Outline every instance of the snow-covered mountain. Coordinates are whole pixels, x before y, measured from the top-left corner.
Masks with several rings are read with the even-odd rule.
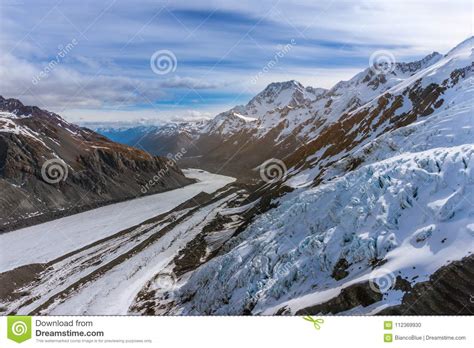
[[[382,94],[394,86],[410,78],[419,71],[438,61],[442,56],[435,52],[419,61],[410,63],[396,63],[392,71],[387,74],[378,73],[369,67],[348,81],[341,81],[329,90],[306,88],[294,81],[272,84],[243,107],[237,107],[240,116],[254,119],[253,123],[247,121],[242,128],[242,121],[236,119],[234,110],[217,116],[207,127],[208,132],[202,135],[196,143],[196,149],[204,149],[201,161],[212,164],[233,157],[232,162],[242,170],[251,170],[270,157],[286,158],[299,148],[319,137],[322,132],[340,120],[343,115],[358,108]],[[230,114],[235,117],[227,117],[225,122],[221,120]],[[208,140],[219,136],[219,141]],[[207,143],[213,144],[214,148],[208,148]]]
[[[394,63],[393,67],[385,73],[380,73],[372,68],[367,68],[348,81],[341,81],[329,90],[320,88],[306,87],[295,81],[272,83],[245,105],[240,105],[218,115],[207,122],[175,124],[155,127],[131,127],[117,131],[106,129],[95,129],[100,133],[114,140],[139,147],[154,154],[164,154],[176,152],[184,146],[188,151],[180,163],[186,167],[198,167],[213,171],[217,171],[241,177],[254,177],[256,167],[270,157],[286,158],[303,145],[319,137],[322,132],[340,120],[343,115],[351,112],[383,94],[391,88],[408,80],[419,72],[441,60],[444,56],[434,51],[421,60],[408,63]],[[225,167],[221,165],[228,162]]]
[[[3,268],[0,279],[23,279],[7,295],[0,293],[0,305],[6,312],[44,314],[191,314],[195,315],[276,314],[470,314],[469,299],[474,287],[474,136],[473,102],[474,94],[474,38],[469,38],[445,55],[434,53],[417,62],[395,64],[389,71],[379,72],[368,69],[328,90],[308,88],[294,81],[272,84],[246,105],[236,107],[189,131],[194,150],[189,148],[185,162],[241,174],[246,171],[263,180],[230,182],[218,190],[199,195],[156,217],[127,228],[72,251],[65,246],[64,257],[49,258],[32,265],[24,264],[18,269]],[[182,131],[180,126],[168,128],[171,134]]]

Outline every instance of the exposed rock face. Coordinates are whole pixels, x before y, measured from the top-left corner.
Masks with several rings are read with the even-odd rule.
[[[440,269],[433,274],[428,281],[418,283],[409,291],[404,296],[400,305],[388,308],[378,313],[381,315],[438,315],[442,314],[459,315],[472,315],[474,312],[474,299],[473,295],[474,287],[474,256],[471,255],[461,260],[454,262]]]
[[[459,261],[454,262],[441,268],[431,275],[429,280],[418,283],[412,287],[409,282],[401,278],[397,278],[394,288],[404,292],[401,304],[381,310],[377,315],[472,315],[474,308],[473,300],[470,295],[474,287],[474,256],[471,255]],[[336,314],[350,310],[359,306],[365,307],[375,304],[383,299],[382,293],[377,291],[367,282],[352,285],[342,290],[340,294],[329,301],[299,310],[296,315]]]
[[[340,295],[324,303],[302,309],[296,312],[296,315],[336,314],[341,312],[346,311],[358,306],[366,307],[367,306],[382,300],[383,296],[380,292],[373,291],[368,283],[360,283],[349,286],[341,291]]]
[[[18,100],[0,98],[0,190],[2,194],[0,198],[0,231],[27,224],[29,219],[36,222],[109,203],[180,187],[192,182],[184,176],[175,163],[164,158],[153,156],[143,151],[113,142],[90,130],[78,127],[63,120],[60,116],[33,106],[25,106]]]

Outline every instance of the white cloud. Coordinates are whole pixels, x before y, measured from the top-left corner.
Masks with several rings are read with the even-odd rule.
[[[163,93],[157,86],[148,86],[145,96],[135,90],[136,86],[140,86],[140,82],[126,77],[101,75],[93,76],[85,75],[59,64],[55,66],[45,74],[45,69],[23,60],[7,54],[2,57],[2,64],[0,68],[0,78],[2,82],[2,92],[7,96],[18,98],[27,103],[31,103],[57,111],[77,107],[100,107],[111,103],[128,105],[144,100],[144,96],[155,97]]]
[[[205,112],[197,110],[187,110],[180,115],[178,115],[172,116],[170,120],[173,122],[180,122],[197,121],[208,120],[212,118],[212,117],[216,115],[209,112]]]

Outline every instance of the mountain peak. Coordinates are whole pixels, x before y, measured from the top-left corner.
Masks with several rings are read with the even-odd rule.
[[[299,88],[303,88],[304,90],[304,86],[299,82],[295,80],[288,80],[290,81],[274,82],[270,83],[263,91],[268,90],[281,89],[279,90],[285,89],[294,88],[292,89]]]
[[[422,59],[421,58],[421,62],[425,63],[429,63],[432,64],[434,59],[436,61],[442,58],[443,56],[443,55],[436,51],[434,51],[430,54],[429,54]]]
[[[20,101],[18,99],[10,98],[7,99],[0,95],[0,107],[2,107],[2,109],[19,109],[24,107],[24,104]]]
[[[2,96],[0,96],[0,110],[4,112],[8,112],[13,114],[19,117],[23,117],[38,116],[50,118],[53,117],[59,119],[63,121],[61,117],[55,113],[44,110],[36,106],[30,106],[23,104],[20,100],[13,98],[5,98]]]
[[[304,91],[305,87],[299,82],[295,80],[288,80],[290,81],[277,82],[273,82],[268,85],[263,91],[259,93],[256,97],[265,98],[269,97],[276,96],[286,91]]]
[[[419,71],[437,62],[444,57],[443,56],[443,55],[435,51],[434,51],[423,58],[419,60],[406,63],[397,63],[396,68],[401,71],[399,72],[406,73],[414,73]]]
[[[326,90],[318,88],[308,87],[305,88],[300,82],[293,80],[271,83],[261,92],[250,101],[245,108],[247,109],[250,114],[260,116],[271,110],[278,108],[283,108],[289,106],[295,107],[296,106],[301,105],[314,100],[318,96],[326,91]]]

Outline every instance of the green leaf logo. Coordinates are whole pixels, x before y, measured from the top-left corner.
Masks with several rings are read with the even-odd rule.
[[[18,343],[21,343],[31,338],[32,336],[32,332],[31,325],[32,321],[30,316],[8,316],[7,319],[7,338]]]
[[[315,329],[319,330],[324,322],[324,320],[320,318],[315,319],[308,315],[302,318],[307,321],[312,322]]]

